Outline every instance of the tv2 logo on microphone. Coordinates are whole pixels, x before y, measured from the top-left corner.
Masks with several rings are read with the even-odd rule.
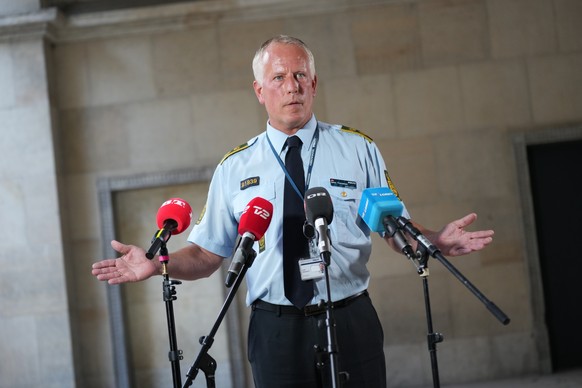
[[[269,212],[261,207],[256,205],[251,206],[254,210],[254,214],[260,217],[265,220],[269,219],[271,215],[270,212]],[[242,214],[244,214],[249,210],[250,206],[248,205],[247,205]]]
[[[176,205],[177,205],[183,208],[186,208],[186,202],[179,199],[171,199],[166,201],[160,206],[162,207],[173,204]]]

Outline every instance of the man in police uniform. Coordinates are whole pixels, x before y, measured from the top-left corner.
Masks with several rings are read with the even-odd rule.
[[[305,308],[296,308],[285,295],[283,276],[283,190],[286,178],[285,159],[287,138],[295,135],[301,139],[301,155],[304,166],[306,187],[324,187],[332,197],[334,217],[329,227],[333,244],[329,271],[341,370],[350,374],[344,387],[386,387],[386,377],[382,328],[366,290],[370,276],[366,267],[371,251],[370,230],[358,222],[357,211],[363,189],[371,187],[393,187],[378,148],[369,137],[353,129],[317,121],[312,110],[317,84],[313,55],[301,40],[287,36],[279,36],[266,41],[257,52],[253,61],[254,89],[259,102],[264,105],[268,115],[267,130],[226,155],[216,168],[209,190],[206,209],[189,236],[190,245],[172,254],[172,265],[169,269],[171,277],[190,280],[209,276],[221,266],[223,259],[233,252],[239,220],[242,212],[252,198],[261,197],[271,202],[274,207],[271,223],[262,241],[256,244],[258,255],[246,276],[248,291],[246,303],[253,308],[249,329],[248,352],[256,388],[287,387],[318,388],[321,377],[315,366],[314,344],[327,345],[326,329],[317,324],[326,311],[313,306],[326,297],[325,279],[313,279],[313,296]],[[113,241],[112,247],[123,255],[118,259],[107,259],[94,264],[92,273],[99,279],[114,284],[144,280],[161,272],[158,260],[147,260],[143,249]],[[493,231],[466,232],[465,228],[477,218],[474,213],[448,224],[438,232],[429,230],[416,223],[416,227],[438,247],[445,256],[456,256],[482,249],[492,241]],[[329,372],[325,370],[322,374],[325,381],[329,381]],[[392,239],[386,238],[387,243],[395,249]],[[297,230],[297,239],[303,238],[301,230]]]

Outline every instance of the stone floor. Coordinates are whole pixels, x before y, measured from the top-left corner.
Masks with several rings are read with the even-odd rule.
[[[582,388],[582,369],[546,375],[540,375],[491,381],[473,383],[448,385],[441,382],[441,387],[452,388],[537,388]],[[426,388],[433,387],[431,386],[426,386]]]

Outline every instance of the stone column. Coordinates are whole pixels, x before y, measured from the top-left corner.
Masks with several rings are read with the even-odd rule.
[[[59,169],[56,161],[54,117],[51,99],[50,44],[50,30],[58,19],[56,10],[41,10],[39,1],[0,1],[0,57],[0,218],[4,230],[0,252],[0,267],[2,271],[0,285],[0,387],[32,386],[55,387],[75,387],[75,374],[70,311],[65,270],[65,250],[61,198],[59,194]]]

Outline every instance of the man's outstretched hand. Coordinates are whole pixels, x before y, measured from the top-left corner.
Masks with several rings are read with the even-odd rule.
[[[147,279],[156,274],[157,269],[154,262],[146,258],[144,249],[131,245],[126,245],[120,242],[114,240],[110,243],[114,250],[123,255],[116,259],[107,259],[97,262],[92,265],[92,274],[99,280],[106,281],[110,284],[119,284],[129,282],[135,282]]]
[[[464,229],[477,219],[477,214],[471,213],[459,219],[451,222],[450,222],[432,236],[425,236],[436,245],[445,256],[456,256],[465,255],[482,249],[493,241],[494,230],[486,230],[469,232]]]

